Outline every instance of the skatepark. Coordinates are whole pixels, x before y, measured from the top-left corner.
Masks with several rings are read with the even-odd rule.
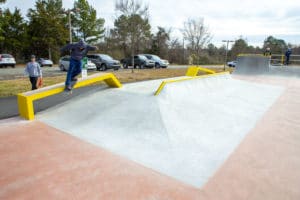
[[[109,74],[100,74],[78,83],[78,87],[97,81],[105,81],[109,87],[105,86],[93,87],[90,91],[41,112],[34,112],[34,107],[38,102],[31,104],[23,99],[32,101],[61,92],[60,85],[23,94],[19,102],[20,117],[12,118],[0,121],[0,199],[37,199],[42,196],[46,199],[143,199],[147,200],[166,199],[281,199],[300,199],[300,169],[300,135],[300,68],[295,66],[270,66],[268,57],[257,55],[242,55],[238,58],[236,68],[233,73],[215,73],[208,71],[208,75],[197,75],[198,70],[205,70],[200,67],[194,67],[196,73],[192,74],[188,73],[176,78],[140,82],[121,85]]]

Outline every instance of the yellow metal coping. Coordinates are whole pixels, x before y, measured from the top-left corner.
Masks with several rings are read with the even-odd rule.
[[[36,90],[18,94],[17,96],[18,100],[18,104],[19,112],[20,116],[28,120],[33,120],[34,118],[34,110],[33,101],[39,99],[40,99],[60,93],[64,91],[65,87],[64,83],[54,85],[50,86]],[[114,74],[110,73],[98,73],[83,79],[79,79],[74,88],[77,88],[86,86],[100,81],[104,81],[108,86],[113,87],[119,88],[123,86],[121,84],[119,81],[115,76]]]
[[[205,72],[209,74],[215,74],[216,72],[212,70],[198,66],[193,66],[189,67],[186,73],[186,76],[191,76],[193,77],[198,75],[199,71]]]
[[[191,80],[206,78],[214,76],[224,75],[227,74],[231,74],[228,72],[220,72],[222,73],[217,73],[205,75],[198,76],[186,77],[179,78],[175,79],[166,80],[162,82],[158,88],[155,93],[155,96],[159,95],[167,83],[168,84],[178,82],[186,81]]]
[[[243,57],[248,56],[248,57],[252,56],[263,57],[271,57],[271,55],[267,55],[269,56],[262,54],[238,54],[237,57]]]

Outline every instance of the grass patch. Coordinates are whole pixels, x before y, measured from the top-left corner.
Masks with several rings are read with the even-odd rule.
[[[142,70],[138,69],[135,69],[132,74],[132,70],[122,70],[113,72],[119,80],[123,83],[128,83],[149,80],[160,79],[173,77],[184,76],[187,70],[188,69],[146,69]],[[28,78],[9,80],[0,81],[0,97],[12,96],[17,94],[31,90],[31,86],[30,82]],[[43,77],[43,87],[49,86],[55,84],[60,83],[65,81],[65,76],[58,76],[54,77]],[[222,72],[222,69],[211,69],[218,72]],[[90,75],[96,72],[90,72]]]

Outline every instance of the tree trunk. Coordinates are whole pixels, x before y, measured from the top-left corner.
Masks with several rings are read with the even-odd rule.
[[[52,59],[51,49],[49,45],[48,52],[48,56],[51,61]]]

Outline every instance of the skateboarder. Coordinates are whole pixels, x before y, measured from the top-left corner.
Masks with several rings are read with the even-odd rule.
[[[25,69],[25,74],[28,75],[32,86],[32,90],[36,90],[38,86],[37,87],[38,79],[42,79],[42,71],[38,62],[36,62],[36,58],[35,55],[31,55],[31,62],[28,63]]]
[[[287,48],[289,49],[285,52],[285,64],[288,65],[289,65],[290,56],[292,53],[291,48]]]
[[[62,53],[66,51],[71,51],[71,57],[69,67],[66,78],[65,87],[66,91],[71,91],[74,85],[76,84],[77,80],[76,76],[80,74],[82,69],[82,60],[85,55],[89,52],[87,51],[92,51],[97,50],[97,47],[95,46],[91,46],[85,43],[84,40],[81,39],[79,42],[70,44],[67,45],[60,49]]]

